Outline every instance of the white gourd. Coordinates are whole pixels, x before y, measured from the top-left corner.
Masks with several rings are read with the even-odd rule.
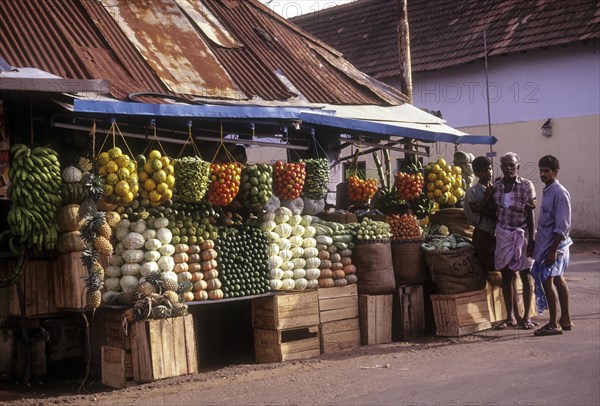
[[[131,223],[130,227],[131,231],[141,234],[147,229],[147,223],[143,220],[140,219],[134,223]]]
[[[267,255],[269,256],[278,255],[280,251],[280,248],[278,244],[269,244],[267,250]]]
[[[280,238],[279,243],[278,241],[281,250],[288,249],[292,248],[291,247],[291,244],[289,240],[286,238]]]
[[[295,288],[293,289],[298,290],[300,290],[301,291],[306,289],[307,287],[307,280],[304,278],[299,278],[294,280]]]
[[[287,279],[292,279],[294,274],[293,270],[285,270],[284,272],[283,270],[282,280]]]
[[[294,269],[294,265],[292,261],[290,260],[283,262],[280,267],[283,271],[290,271]]]
[[[271,290],[277,291],[275,290],[281,290],[283,285],[283,281],[278,279],[270,279],[269,282]]]
[[[281,266],[284,262],[284,260],[278,255],[275,255],[268,257],[267,263],[269,269],[273,269],[281,267]]]
[[[320,266],[321,262],[321,260],[317,257],[310,257],[305,259],[306,263],[306,268],[317,268]]]
[[[278,254],[282,259],[284,262],[289,261],[291,260],[293,256],[293,252],[291,250],[287,249],[282,249]]]
[[[111,290],[106,290],[102,295],[102,302],[109,305],[115,304],[118,296],[119,296],[119,292]]]
[[[303,248],[298,246],[299,247],[296,247],[292,248],[292,258],[302,258],[303,254],[304,254],[304,250]]]
[[[275,213],[271,212],[265,212],[262,217],[262,220],[263,222],[268,221],[274,221],[275,219]]]
[[[291,262],[294,264],[294,269],[306,268],[306,263],[304,259],[302,258],[293,258]]]
[[[319,283],[318,279],[307,279],[307,284],[306,289],[315,289],[318,287]]]
[[[126,219],[122,219],[117,223],[116,228],[124,228],[129,229],[129,228],[131,224],[130,220]]]
[[[315,237],[316,233],[316,229],[314,226],[308,225],[304,227],[306,228],[305,229],[304,233],[302,236],[305,238],[311,238]]]
[[[291,245],[292,248],[297,247],[301,247],[303,243],[304,239],[300,236],[291,236],[289,239],[289,241]]]
[[[300,269],[294,269],[293,274],[293,279],[298,279],[303,278],[306,276],[306,272],[304,269],[298,268]]]
[[[314,268],[307,268],[306,271],[306,276],[305,276],[307,280],[315,280],[319,278],[321,273],[320,269]]]
[[[282,223],[280,224],[279,224],[275,227],[274,232],[278,234],[281,238],[287,238],[291,235],[292,231],[292,226],[286,223]]]
[[[284,271],[280,268],[274,268],[269,271],[269,278],[272,279],[282,279],[283,277]]]
[[[75,183],[79,182],[82,178],[82,172],[77,167],[73,166],[68,166],[63,170],[62,175],[62,179],[67,183]]]
[[[110,266],[115,266],[120,267],[124,262],[124,261],[121,255],[117,255],[115,254],[111,256],[110,256],[108,260],[109,267]]]
[[[328,246],[333,244],[333,240],[330,236],[322,235],[317,235],[315,238],[317,242],[318,243],[326,245],[328,245]]]
[[[304,226],[302,226],[298,224],[292,227],[291,235],[294,236],[301,236],[304,234],[305,230]]]
[[[302,243],[302,247],[305,248],[312,248],[316,247],[317,241],[316,243],[316,239],[312,238],[304,238]]]
[[[300,223],[302,226],[306,227],[310,225],[311,225],[313,219],[311,215],[302,215],[302,219]]]
[[[295,214],[289,217],[288,224],[290,224],[292,226],[300,225],[300,224],[302,220],[302,216],[300,215]]]
[[[260,224],[260,230],[264,232],[268,232],[272,231],[276,228],[277,224],[275,221],[265,221]]]
[[[117,244],[114,248],[114,253],[113,255],[121,256],[126,250],[126,249],[122,241],[118,243]]]
[[[283,290],[290,291],[294,289],[295,285],[295,280],[290,278],[288,279],[283,279],[282,282],[281,290]]]
[[[126,238],[129,233],[129,228],[127,227],[117,227],[115,233],[115,237],[116,237],[118,241],[122,241]]]

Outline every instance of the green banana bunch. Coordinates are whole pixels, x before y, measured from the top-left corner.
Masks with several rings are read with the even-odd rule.
[[[11,166],[9,172],[10,185],[8,195],[11,202],[7,218],[11,233],[18,238],[20,245],[38,251],[54,249],[57,241],[58,233],[56,222],[56,217],[61,205],[61,175],[60,164],[56,151],[46,147],[37,147],[32,149],[23,144],[14,144],[11,149]]]

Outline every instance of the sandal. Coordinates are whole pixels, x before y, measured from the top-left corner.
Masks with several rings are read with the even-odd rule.
[[[513,328],[517,326],[517,323],[513,321],[507,320],[505,320],[495,327],[496,330],[503,330],[509,328]]]
[[[540,325],[530,319],[526,319],[528,320],[525,320],[521,323],[519,325],[520,328],[527,330],[529,330],[536,326]]]
[[[549,325],[545,325],[534,332],[535,337],[536,336],[546,336],[561,335],[564,333],[563,332],[562,328],[556,328],[552,327]]]
[[[562,325],[561,323],[561,327],[563,331],[571,331],[573,326],[574,325]]]

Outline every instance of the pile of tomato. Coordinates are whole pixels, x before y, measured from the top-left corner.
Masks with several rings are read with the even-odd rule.
[[[296,163],[290,163],[281,161],[277,161],[274,166],[273,177],[273,192],[279,199],[286,200],[292,200],[297,199],[300,195],[304,186],[306,175],[306,168],[304,162]]]
[[[361,203],[365,203],[374,197],[378,189],[377,180],[373,178],[367,179],[362,179],[355,175],[353,175],[348,178],[347,183],[347,192],[349,199],[354,202]]]
[[[408,214],[399,215],[395,214],[387,217],[386,221],[390,226],[393,240],[414,240],[422,238],[422,230],[416,217],[416,216]]]
[[[226,206],[230,204],[239,192],[242,167],[241,163],[224,163],[222,164],[212,163],[210,169],[208,197],[208,201],[213,204],[219,206]]]
[[[400,198],[401,198],[407,201],[415,200],[419,198],[423,192],[424,180],[423,176],[421,172],[413,173],[397,172],[395,178],[395,186],[398,191]]]

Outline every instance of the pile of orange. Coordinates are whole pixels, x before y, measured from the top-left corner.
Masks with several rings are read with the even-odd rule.
[[[422,238],[422,230],[416,217],[416,216],[407,214],[399,215],[395,214],[387,217],[386,222],[390,224],[393,240],[413,240]]]
[[[397,172],[395,178],[395,186],[398,191],[400,198],[409,201],[418,199],[421,195],[423,190],[424,180],[423,176],[421,172],[413,173]]]
[[[273,177],[273,193],[279,198],[283,200],[292,200],[296,199],[300,196],[304,186],[306,175],[306,165],[304,162],[296,163],[277,161],[274,166]]]
[[[220,164],[216,163],[212,163],[210,169],[208,197],[208,201],[213,204],[219,206],[226,206],[230,204],[239,192],[241,176],[242,166],[240,163],[226,163]]]

